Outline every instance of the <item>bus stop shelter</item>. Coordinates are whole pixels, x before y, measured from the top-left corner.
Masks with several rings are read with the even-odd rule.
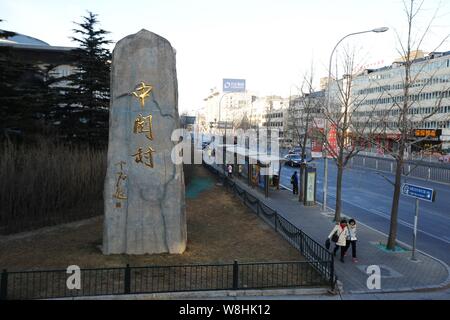
[[[272,184],[279,190],[280,174],[281,165],[283,165],[286,160],[277,156],[271,155],[264,153],[259,153],[255,150],[249,149],[235,145],[223,145],[229,158],[233,159],[232,165],[234,166],[233,172],[239,177],[245,180],[249,186],[255,187],[261,187],[264,191],[266,197],[270,196],[269,195],[270,180]]]

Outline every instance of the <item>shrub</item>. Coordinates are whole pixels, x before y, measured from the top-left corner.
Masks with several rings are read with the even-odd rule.
[[[10,233],[23,231],[50,225],[69,222],[103,214],[103,189],[106,170],[106,148],[98,149],[86,146],[71,146],[40,137],[37,142],[31,145],[13,143],[9,141],[3,142],[0,147],[0,233]]]

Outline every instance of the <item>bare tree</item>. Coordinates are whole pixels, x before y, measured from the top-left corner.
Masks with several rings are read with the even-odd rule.
[[[367,143],[371,138],[379,129],[380,124],[384,122],[384,114],[380,114],[376,112],[377,104],[368,105],[364,103],[368,94],[363,93],[359,94],[355,87],[355,81],[360,75],[355,67],[356,55],[354,51],[350,52],[347,50],[343,53],[342,64],[343,72],[344,76],[339,80],[335,80],[329,79],[330,83],[330,91],[331,103],[323,105],[323,117],[328,123],[328,133],[319,131],[322,135],[322,139],[328,154],[334,161],[337,167],[336,195],[335,212],[335,221],[341,220],[342,202],[342,186],[344,171],[350,160],[360,152],[365,149]],[[353,117],[359,114],[364,114],[364,117]]]
[[[442,100],[450,97],[449,79],[439,78],[436,72],[442,67],[440,60],[436,60],[431,57],[419,59],[418,55],[424,41],[430,33],[430,29],[437,16],[439,7],[423,31],[418,33],[416,23],[419,15],[423,10],[424,1],[410,0],[403,1],[407,25],[407,32],[406,39],[402,40],[397,32],[397,39],[400,47],[399,52],[403,58],[400,62],[402,75],[400,87],[402,90],[401,95],[394,95],[391,90],[384,90],[385,95],[391,103],[390,107],[385,110],[386,115],[383,130],[384,134],[397,134],[394,148],[383,148],[385,152],[394,158],[396,166],[393,184],[394,188],[391,211],[390,228],[387,249],[395,250],[397,236],[399,203],[401,191],[402,176],[410,173],[405,171],[405,162],[412,147],[417,146],[428,137],[417,137],[414,130],[424,125],[429,120],[434,120],[436,124],[435,128],[439,127],[439,123],[446,123],[449,119],[449,113],[442,113]],[[431,85],[441,84],[440,89],[429,93]],[[448,34],[439,43],[434,52],[449,38]],[[434,100],[431,107],[429,100]],[[422,103],[427,104],[425,107]]]
[[[302,163],[300,167],[300,177],[301,187],[299,191],[299,200],[300,202],[304,200],[304,182],[307,152],[307,147],[311,142],[311,133],[314,126],[315,117],[320,116],[322,102],[319,96],[317,96],[313,86],[314,76],[313,68],[311,66],[311,72],[303,77],[303,84],[298,88],[300,95],[293,99],[290,98],[288,114],[288,129],[294,143],[300,147],[301,151],[300,158],[302,159]]]

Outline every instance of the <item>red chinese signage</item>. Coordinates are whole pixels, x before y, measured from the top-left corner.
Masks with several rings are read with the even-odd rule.
[[[328,133],[327,138],[328,141],[327,146],[328,151],[327,156],[329,158],[336,158],[338,153],[337,137],[336,134],[337,133],[336,126],[335,124],[332,124]]]
[[[324,155],[322,154],[323,148],[323,143],[321,137],[321,133],[315,135],[313,135],[311,139],[311,157],[314,158],[320,158]],[[323,129],[317,129],[315,130],[319,130],[323,132]]]

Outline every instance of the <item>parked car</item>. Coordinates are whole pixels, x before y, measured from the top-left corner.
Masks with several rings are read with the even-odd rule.
[[[288,165],[292,167],[297,167],[301,165],[302,159],[299,155],[295,154],[289,154],[284,157],[285,161],[286,159],[285,165]]]
[[[450,163],[450,154],[446,154],[448,155],[443,155],[439,157],[439,162],[448,163]]]
[[[291,149],[290,149],[288,153],[288,154],[292,155],[295,154],[299,155],[300,153],[301,155],[302,149],[301,147],[295,147]]]
[[[290,149],[288,153],[288,155],[296,155],[300,157],[301,159],[302,155],[302,151],[303,151],[301,147],[295,147],[291,149]],[[307,162],[309,162],[313,160],[312,157],[311,149],[308,147],[306,147],[305,150],[305,158]]]
[[[289,154],[302,154],[303,149],[302,148],[298,146],[298,147],[291,148],[288,153]],[[306,147],[305,150],[306,154],[310,153],[311,152],[311,148],[310,147]]]

